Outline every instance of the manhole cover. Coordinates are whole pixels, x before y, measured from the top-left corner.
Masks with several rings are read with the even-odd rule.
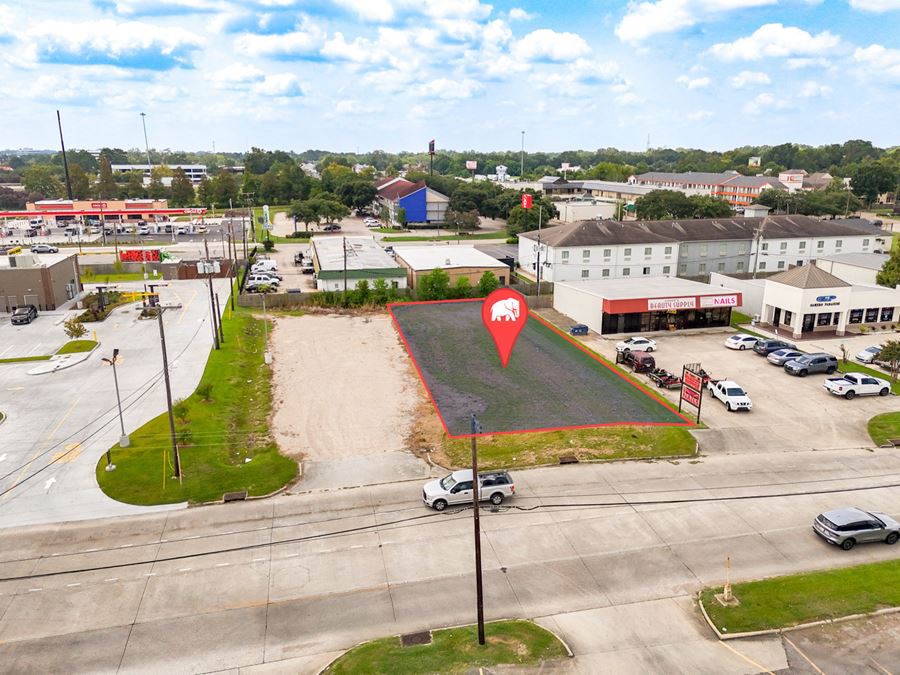
[[[401,644],[405,647],[416,645],[424,645],[431,644],[432,640],[431,631],[424,631],[422,632],[412,633],[401,636]]]

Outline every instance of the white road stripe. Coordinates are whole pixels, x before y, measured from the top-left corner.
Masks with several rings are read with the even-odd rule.
[[[80,582],[77,582],[73,583],[67,584],[67,587],[77,587],[81,585],[81,583]]]

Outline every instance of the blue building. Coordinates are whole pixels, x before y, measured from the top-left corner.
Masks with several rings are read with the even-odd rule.
[[[440,224],[445,220],[445,216],[449,203],[448,197],[428,187],[424,180],[414,183],[401,179],[397,179],[378,188],[378,200],[381,205],[389,214],[391,224],[400,225],[399,218],[400,209],[404,210],[406,224],[413,226],[417,225]]]

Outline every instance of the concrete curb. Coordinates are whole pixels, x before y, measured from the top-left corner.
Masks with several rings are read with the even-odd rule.
[[[561,638],[555,631],[549,629],[532,619],[512,618],[505,618],[485,622],[485,625],[506,621],[527,621],[541,629],[546,631],[555,637],[564,647],[567,653],[567,658],[574,658],[574,654],[566,641]],[[357,643],[345,650],[338,656],[316,672],[316,675],[323,675],[334,663],[345,655],[350,651],[356,648],[373,641],[374,640],[366,640]],[[427,629],[431,634],[435,631],[450,630],[457,628],[462,628],[476,625],[471,623]],[[400,634],[392,637],[400,637]]]
[[[892,614],[900,612],[900,607],[885,608],[868,613],[854,614],[836,618],[804,623],[786,627],[755,631],[750,631],[738,633],[722,633],[714,624],[707,613],[701,597],[702,591],[698,591],[697,599],[702,614],[707,623],[719,640],[725,640],[777,635],[827,625],[831,625],[864,618]]]
[[[47,361],[41,362],[43,364],[34,368],[26,372],[29,375],[38,375],[52,373],[75,366],[85,361],[100,347],[101,343],[97,341],[94,347],[88,352],[61,355],[55,354]]]

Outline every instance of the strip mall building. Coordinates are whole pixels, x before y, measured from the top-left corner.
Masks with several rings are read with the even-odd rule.
[[[169,208],[166,199],[86,200],[43,200],[26,204],[26,211],[0,211],[0,219],[28,219],[32,224],[46,227],[67,226],[83,218],[113,222],[127,222],[131,221],[160,222],[169,220],[171,216],[191,214],[201,216],[206,213],[206,208]]]
[[[731,318],[731,308],[742,305],[742,297],[739,291],[678,278],[651,278],[643,279],[603,280],[579,282],[558,282],[554,284],[553,308],[600,334],[643,333],[659,331],[729,326]]]

